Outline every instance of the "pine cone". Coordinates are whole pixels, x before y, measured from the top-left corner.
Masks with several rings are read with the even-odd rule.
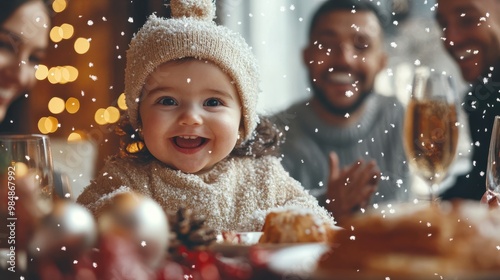
[[[176,252],[179,246],[184,246],[189,250],[203,250],[205,249],[216,240],[216,232],[204,225],[205,219],[197,217],[193,214],[192,210],[181,207],[176,213],[170,214],[168,218],[170,225],[170,247],[169,249],[170,253]]]

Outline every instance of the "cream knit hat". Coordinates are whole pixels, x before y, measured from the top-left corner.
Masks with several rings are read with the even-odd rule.
[[[258,67],[254,56],[244,39],[237,33],[223,26],[216,25],[213,20],[215,16],[215,3],[210,0],[172,0],[170,3],[172,15],[170,19],[160,18],[153,14],[133,38],[127,53],[127,65],[125,71],[125,89],[126,101],[131,124],[137,129],[140,125],[138,107],[146,78],[160,65],[166,62],[187,57],[192,57],[213,62],[229,75],[235,83],[242,105],[242,113],[245,131],[242,140],[249,140],[258,122],[256,110],[259,87]]]

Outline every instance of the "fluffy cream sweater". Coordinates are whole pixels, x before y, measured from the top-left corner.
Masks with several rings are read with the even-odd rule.
[[[102,209],[114,195],[123,192],[134,191],[151,197],[161,205],[166,212],[175,211],[182,206],[188,207],[206,218],[206,224],[217,231],[260,231],[263,225],[266,214],[274,208],[287,206],[306,208],[311,210],[325,221],[333,225],[333,219],[324,208],[318,205],[317,200],[305,191],[299,182],[290,177],[283,168],[279,159],[274,157],[250,158],[233,158],[227,159],[215,165],[213,169],[201,175],[188,174],[174,170],[155,160],[148,163],[142,163],[129,159],[114,158],[109,159],[96,179],[88,186],[78,198],[77,202],[87,207],[97,217]]]

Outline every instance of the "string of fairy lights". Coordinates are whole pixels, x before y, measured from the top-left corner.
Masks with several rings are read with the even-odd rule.
[[[35,76],[38,81],[46,80],[52,84],[64,84],[73,82],[77,80],[79,75],[78,69],[71,65],[48,67],[40,63],[36,69]],[[118,99],[117,107],[113,106],[98,109],[94,115],[95,122],[100,125],[112,124],[118,122],[120,115],[120,110],[126,110],[125,97],[123,92]],[[48,109],[52,115],[58,115],[65,111],[71,114],[76,114],[80,109],[80,102],[76,97],[71,97],[66,100],[59,97],[52,97],[48,103]],[[51,42],[58,43],[64,40],[71,40],[74,36],[74,28],[70,23],[65,23],[59,26],[53,26],[49,33]],[[49,116],[40,118],[37,126],[40,132],[44,134],[48,134],[56,132],[60,126],[59,120],[54,116]],[[75,52],[81,55],[87,53],[91,46],[91,39],[79,37],[74,39],[73,47]],[[55,0],[52,4],[53,11],[57,13],[63,12],[67,6],[67,0]],[[76,141],[85,138],[80,132],[75,131],[70,134],[67,139],[69,141]]]

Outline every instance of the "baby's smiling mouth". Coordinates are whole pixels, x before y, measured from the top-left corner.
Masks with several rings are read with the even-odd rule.
[[[185,149],[189,149],[196,148],[200,147],[206,143],[207,139],[202,137],[196,136],[177,136],[173,138],[173,140],[174,144],[179,147]]]

